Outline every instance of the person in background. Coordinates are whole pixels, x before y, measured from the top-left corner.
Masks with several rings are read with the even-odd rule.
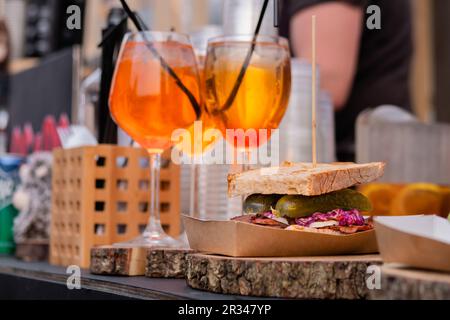
[[[10,49],[10,38],[7,26],[4,20],[0,19],[0,154],[6,152],[7,148],[7,133],[6,133],[8,124],[9,116],[7,109],[8,96],[9,92],[9,71]]]
[[[336,132],[338,159],[342,161],[355,161],[355,124],[360,111],[386,104],[391,104],[410,110],[409,76],[413,51],[411,11],[409,0],[290,0],[283,0],[280,30],[281,35],[289,38],[293,52],[296,57],[310,60],[312,52],[311,26],[312,16],[317,15],[317,58],[321,73],[321,87],[332,95],[336,111]],[[377,5],[381,10],[381,29],[369,29],[366,24],[370,15],[366,13],[368,5]]]
[[[8,81],[10,53],[10,39],[8,29],[5,21],[0,19],[0,107],[6,106],[6,100],[8,89]]]

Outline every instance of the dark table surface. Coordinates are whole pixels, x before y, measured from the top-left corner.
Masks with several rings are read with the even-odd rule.
[[[98,276],[90,274],[88,270],[82,270],[81,277],[81,290],[68,290],[67,281],[70,275],[66,273],[66,269],[50,265],[44,262],[30,263],[23,262],[10,257],[0,256],[0,299],[56,299],[60,300],[73,299],[128,299],[189,300],[242,300],[248,298],[215,294],[194,290],[187,286],[185,280],[171,279],[151,279],[143,277],[120,277]]]

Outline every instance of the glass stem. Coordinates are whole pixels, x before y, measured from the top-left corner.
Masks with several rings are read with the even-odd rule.
[[[150,190],[151,192],[149,210],[150,208],[150,215],[148,224],[145,231],[144,236],[152,238],[160,237],[164,232],[161,226],[160,215],[159,193],[160,191],[160,180],[161,158],[161,154],[149,152],[150,158]]]
[[[246,148],[243,152],[242,150],[243,155],[242,172],[245,172],[251,170],[251,150],[248,148]],[[242,206],[243,205],[247,197],[247,195],[243,195],[241,198],[242,202]]]
[[[190,169],[190,202],[189,213],[190,217],[197,217],[198,213],[198,196],[197,198],[198,192],[198,178],[197,180],[198,174],[198,166],[195,162],[191,164]]]
[[[247,148],[243,151],[243,157],[242,172],[245,172],[251,170],[251,150]]]

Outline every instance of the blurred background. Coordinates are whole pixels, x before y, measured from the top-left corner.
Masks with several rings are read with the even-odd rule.
[[[77,1],[61,0],[0,0],[0,14],[10,33],[10,73],[17,73],[37,63],[37,58],[45,57],[66,47],[76,44],[82,45],[82,58],[83,68],[80,76],[85,75],[99,64],[100,51],[97,46],[101,39],[101,31],[105,26],[110,8],[119,6],[117,0],[81,0]],[[412,0],[414,23],[415,56],[413,69],[412,88],[414,110],[422,121],[436,120],[450,122],[449,104],[450,94],[446,88],[450,71],[450,29],[448,25],[448,15],[450,15],[450,1],[442,1],[432,0],[428,1]],[[180,32],[189,33],[199,31],[207,25],[222,25],[224,21],[224,0],[129,0],[130,5],[137,9],[152,28],[159,30],[169,30],[173,28]],[[69,31],[64,27],[67,7],[71,4],[78,4],[83,8],[83,29],[79,32]],[[226,24],[238,23],[227,17]]]

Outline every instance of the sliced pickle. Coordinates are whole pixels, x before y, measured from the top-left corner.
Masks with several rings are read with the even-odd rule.
[[[338,191],[323,195],[310,197],[298,195],[290,196],[285,196],[279,200],[276,206],[276,210],[283,216],[295,218],[307,217],[317,212],[326,213],[338,209],[350,210],[355,209],[362,211],[371,211],[372,207],[369,199],[359,192],[349,189]]]
[[[244,205],[244,213],[249,214],[258,214],[262,213],[271,212],[271,209],[274,208],[282,196],[283,195],[269,195],[255,194],[250,196],[245,200]]]

